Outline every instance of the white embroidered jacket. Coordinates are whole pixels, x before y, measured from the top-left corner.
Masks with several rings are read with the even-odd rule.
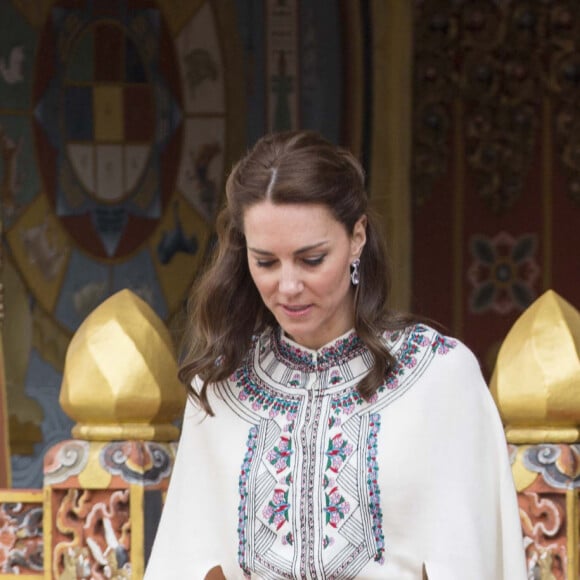
[[[361,579],[402,580],[422,578],[423,565],[430,580],[524,580],[526,576],[518,508],[500,418],[472,353],[462,343],[444,336],[421,324],[402,331],[385,334],[384,339],[398,361],[371,402],[362,401],[355,388],[372,364],[369,352],[353,330],[317,351],[308,350],[283,337],[279,329],[270,330],[257,338],[244,364],[225,382],[214,386],[210,400],[216,417],[207,417],[188,402],[174,472],[145,580],[202,580],[210,569],[220,564],[227,579]]]

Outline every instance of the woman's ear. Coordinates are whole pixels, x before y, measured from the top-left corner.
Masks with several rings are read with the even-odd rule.
[[[367,216],[363,214],[357,221],[354,226],[351,237],[351,255],[352,259],[359,258],[362,252],[363,248],[366,243],[366,238]]]

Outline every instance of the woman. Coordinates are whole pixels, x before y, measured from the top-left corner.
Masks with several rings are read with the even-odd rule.
[[[427,326],[388,312],[388,271],[386,254],[368,203],[361,166],[351,154],[311,132],[290,132],[266,136],[233,168],[226,185],[227,204],[218,221],[218,246],[213,261],[191,296],[190,339],[179,375],[190,390],[175,469],[146,575],[147,580],[223,578],[391,579],[472,580],[518,580],[526,578],[519,516],[501,423],[474,356],[465,346]]]

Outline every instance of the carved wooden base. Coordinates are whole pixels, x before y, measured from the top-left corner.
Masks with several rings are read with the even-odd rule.
[[[529,577],[544,580],[577,580],[579,570],[579,528],[580,444],[541,444],[537,445],[509,445],[512,462],[512,470],[517,490],[529,573]]]
[[[134,578],[142,578],[157,526],[175,455],[175,444],[144,441],[90,442],[70,439],[55,446],[45,456],[44,483],[45,566],[50,569],[52,578],[63,580],[89,578],[96,580]]]

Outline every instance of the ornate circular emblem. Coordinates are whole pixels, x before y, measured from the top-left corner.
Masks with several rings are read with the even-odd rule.
[[[130,10],[120,4],[121,9],[101,12],[87,4],[82,10],[55,6],[40,38],[40,53],[52,55],[46,66],[37,68],[35,101],[36,149],[45,189],[56,215],[67,232],[84,251],[100,259],[122,258],[135,251],[148,239],[165,209],[174,187],[181,142],[182,113],[181,90],[175,57],[161,13],[157,10]],[[50,82],[43,82],[49,72]]]

